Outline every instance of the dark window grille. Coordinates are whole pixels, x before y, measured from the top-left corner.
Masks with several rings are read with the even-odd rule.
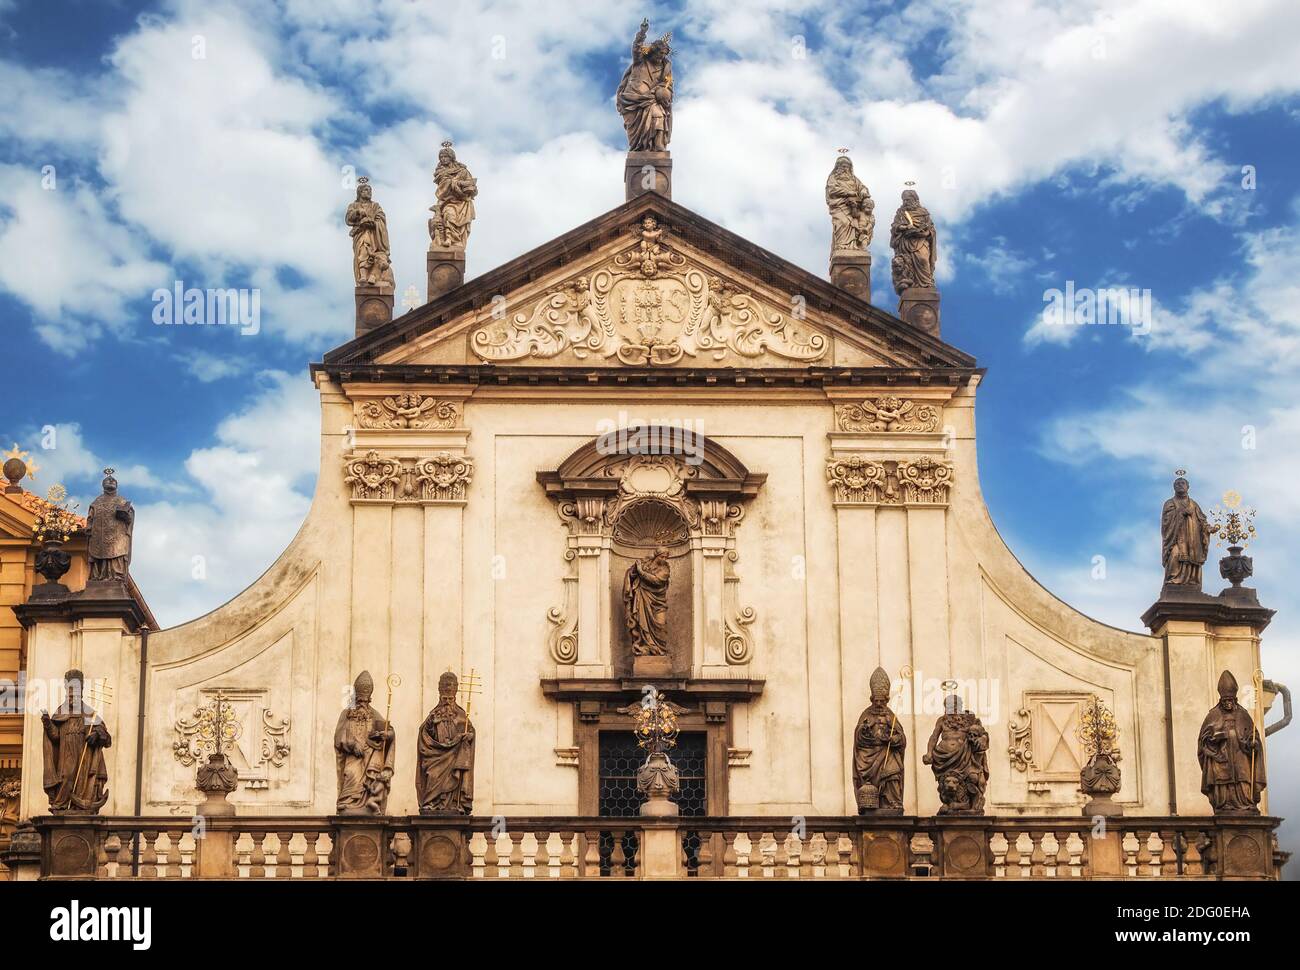
[[[601,817],[620,818],[638,817],[645,798],[636,788],[636,775],[646,757],[646,752],[639,747],[632,732],[602,731],[599,736],[599,779],[598,812]],[[707,815],[707,735],[702,732],[683,732],[669,755],[679,774],[681,790],[672,798],[684,818]],[[698,868],[699,834],[685,831],[682,840],[689,875],[695,875]],[[602,876],[610,873],[615,836],[602,832],[599,849]],[[632,875],[640,842],[634,832],[623,836],[626,874]]]

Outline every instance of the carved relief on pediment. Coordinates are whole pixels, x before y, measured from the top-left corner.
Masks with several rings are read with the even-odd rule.
[[[775,308],[740,286],[667,247],[660,226],[637,225],[638,244],[595,270],[552,287],[524,309],[492,322],[473,332],[468,343],[474,356],[494,362],[560,358],[638,366],[664,366],[718,362],[750,365],[768,358],[781,363],[820,361],[828,356],[830,340],[797,317],[795,311]]]

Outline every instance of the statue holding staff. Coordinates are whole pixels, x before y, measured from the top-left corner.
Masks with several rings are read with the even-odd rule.
[[[416,787],[420,813],[426,815],[468,815],[472,813],[475,732],[467,712],[456,701],[459,683],[455,674],[449,671],[439,678],[439,702],[426,718],[419,731],[417,747],[418,757]]]
[[[616,93],[616,107],[622,117],[627,135],[629,151],[666,152],[672,131],[673,76],[671,62],[671,31],[650,44],[645,44],[649,23],[647,18],[641,24],[632,45],[632,63],[623,74]]]
[[[385,814],[393,773],[395,734],[387,717],[381,718],[371,704],[374,686],[373,680],[368,671],[363,671],[354,682],[352,703],[341,712],[337,723],[334,742],[338,776],[337,812],[341,815],[370,814]]]
[[[66,700],[52,715],[42,710],[43,786],[49,798],[50,814],[97,814],[108,799],[107,772],[104,750],[111,746],[111,737],[102,719],[83,699],[84,677],[81,671],[74,669],[65,674]]]

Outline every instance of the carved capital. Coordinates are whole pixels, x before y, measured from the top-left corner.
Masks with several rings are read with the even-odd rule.
[[[361,456],[350,456],[346,461],[345,484],[351,486],[353,500],[395,501],[398,488],[402,482],[402,464],[396,459],[383,457],[374,449]]]
[[[827,480],[834,492],[836,503],[850,505],[902,505],[911,506],[944,505],[948,503],[953,474],[951,462],[924,456],[915,459],[887,460],[851,454],[835,456],[827,460]]]
[[[430,502],[463,501],[473,474],[473,461],[467,456],[453,454],[449,452],[440,452],[427,459],[417,462],[415,479],[419,486],[421,501]]]

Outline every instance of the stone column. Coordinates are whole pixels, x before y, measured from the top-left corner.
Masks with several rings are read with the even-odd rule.
[[[431,248],[427,255],[427,302],[431,302],[448,292],[458,287],[464,282],[466,261],[465,249]]]
[[[629,151],[626,158],[625,171],[626,199],[629,201],[644,193],[653,191],[671,200],[672,161],[669,151]]]

